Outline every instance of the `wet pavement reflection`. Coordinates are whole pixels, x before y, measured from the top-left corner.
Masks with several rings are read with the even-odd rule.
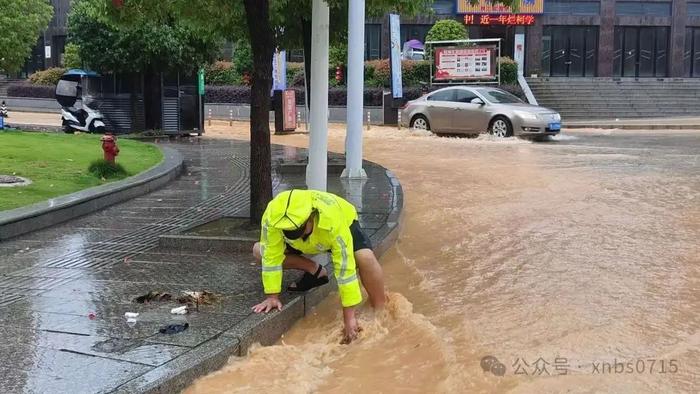
[[[626,392],[631,393],[696,392],[700,386],[700,150],[699,132],[649,132],[583,131],[564,134],[545,144],[513,139],[499,141],[483,136],[477,139],[443,138],[386,128],[374,128],[365,136],[365,157],[395,171],[405,191],[405,218],[399,242],[382,260],[392,295],[387,313],[375,316],[363,308],[361,322],[365,329],[359,341],[347,347],[336,343],[341,324],[336,297],[330,297],[310,316],[298,323],[276,346],[254,349],[247,358],[234,359],[221,371],[197,382],[187,393],[268,392],[460,392]],[[329,138],[331,149],[343,151],[345,131],[335,126]],[[274,142],[302,146],[308,143],[305,135],[273,137]],[[245,136],[242,130],[219,125],[209,135]],[[496,358],[498,367],[482,361],[487,355]]]
[[[249,194],[249,147],[246,141],[193,139],[176,142],[160,141],[182,151],[185,157],[186,171],[179,179],[152,193],[66,223],[0,243],[0,358],[7,361],[0,367],[0,393],[82,393],[109,392],[160,367],[158,377],[176,373],[181,366],[194,363],[194,350],[221,336],[223,332],[236,327],[251,315],[250,307],[260,300],[262,292],[259,269],[250,252],[173,250],[159,245],[159,235],[179,232],[224,216],[247,215]],[[363,200],[360,224],[374,240],[384,238],[391,213],[395,208],[397,188],[381,166],[369,165],[370,180],[359,189],[351,188],[354,197]],[[176,302],[134,303],[135,298],[153,291],[167,292],[176,298],[184,291],[206,290],[218,294],[217,302],[210,305],[198,305],[197,312],[182,316],[172,315],[170,309],[180,305]],[[283,169],[283,165],[303,162],[307,156],[304,150],[276,145],[273,149],[275,189],[304,186],[304,172],[295,167]],[[170,335],[158,332],[166,325],[189,324],[185,331]],[[329,181],[329,189],[343,196],[346,189],[338,178]],[[126,312],[139,313],[135,323],[125,320]],[[285,288],[297,277],[287,274]],[[233,349],[239,339],[232,337],[227,341]],[[300,296],[285,295],[282,300],[288,302]],[[338,156],[332,156],[330,162],[338,162]]]

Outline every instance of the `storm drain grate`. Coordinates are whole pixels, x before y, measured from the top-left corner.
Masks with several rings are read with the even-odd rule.
[[[9,305],[20,300],[24,298],[24,296],[15,294],[0,294],[0,306],[4,306]]]
[[[8,274],[5,276],[12,277],[46,278],[76,279],[85,274],[84,270],[69,269],[63,268],[32,267]]]
[[[52,278],[42,278],[20,277],[7,277],[0,279],[0,288],[38,290],[49,290],[72,281],[72,279]]]
[[[55,262],[46,265],[46,267],[59,268],[89,268],[94,269],[107,267],[116,264],[120,260],[116,258],[108,259],[100,259],[102,260],[81,258],[79,259],[68,259]]]

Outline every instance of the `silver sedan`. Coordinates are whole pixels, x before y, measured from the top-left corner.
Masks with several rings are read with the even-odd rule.
[[[430,130],[437,134],[458,134],[475,135],[486,132],[498,137],[520,136],[541,137],[558,134],[561,128],[561,118],[558,113],[550,109],[525,103],[515,96],[497,88],[456,86],[440,89],[415,100],[408,102],[402,111],[402,125],[417,129]]]

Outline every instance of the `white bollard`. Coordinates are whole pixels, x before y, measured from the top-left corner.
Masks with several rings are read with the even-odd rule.
[[[399,108],[398,113],[398,130],[401,130],[402,124],[401,126],[402,120],[402,112]]]
[[[371,115],[370,111],[367,111],[367,130],[370,130]]]
[[[229,126],[232,126],[233,120],[233,111],[231,108],[229,115]]]
[[[208,125],[211,126],[212,111],[210,107],[208,110]]]

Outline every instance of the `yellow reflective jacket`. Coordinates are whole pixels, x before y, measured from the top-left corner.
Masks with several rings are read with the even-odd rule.
[[[283,264],[287,244],[305,254],[331,253],[335,277],[337,281],[342,305],[347,308],[356,305],[363,301],[357,277],[352,235],[349,227],[357,217],[357,212],[353,205],[334,194],[312,190],[301,190],[297,189],[280,193],[269,203],[263,215],[261,227],[262,280],[265,294],[277,294],[281,292]],[[294,230],[303,225],[313,212],[316,212],[313,231],[306,239],[289,240],[285,238],[283,230]]]

